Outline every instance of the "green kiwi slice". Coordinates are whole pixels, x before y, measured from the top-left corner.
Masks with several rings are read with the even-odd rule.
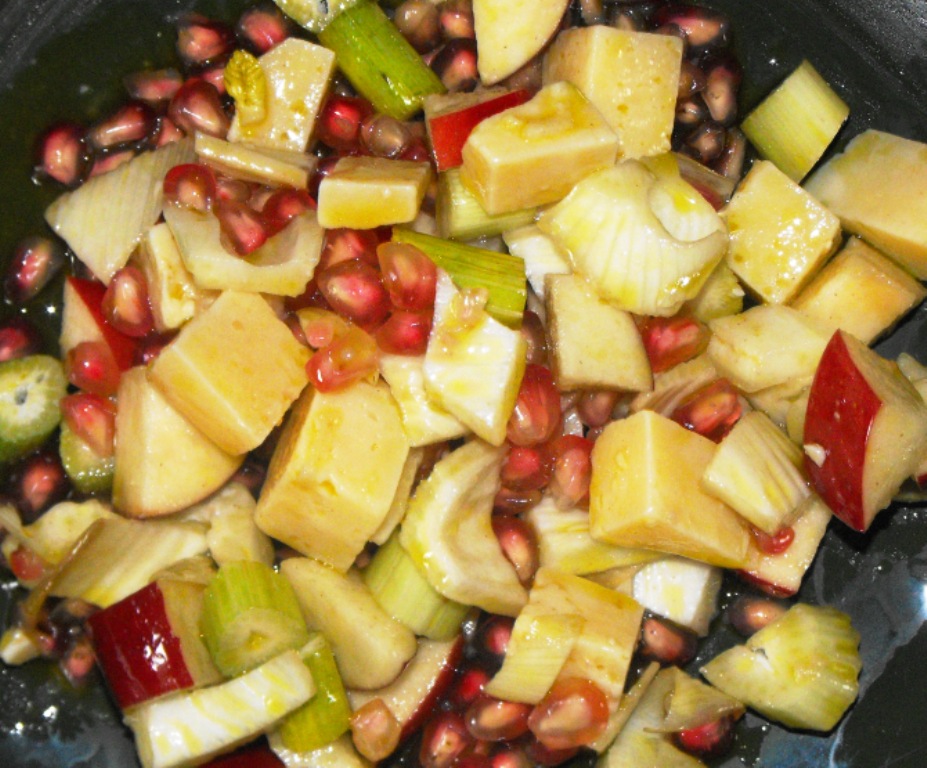
[[[0,363],[0,463],[12,461],[40,446],[51,434],[59,424],[61,417],[60,401],[67,393],[67,379],[61,362],[56,358],[46,355],[32,355]]]

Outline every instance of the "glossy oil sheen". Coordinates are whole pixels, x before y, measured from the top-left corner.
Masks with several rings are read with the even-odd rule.
[[[789,732],[748,714],[739,728],[734,756],[714,765],[771,768],[920,768],[927,765],[924,710],[927,703],[927,510],[901,507],[880,514],[866,536],[834,523],[799,599],[829,603],[850,613],[862,637],[861,699],[829,737]],[[173,62],[173,29],[167,18],[194,4],[193,0],[0,0],[0,259],[7,259],[18,238],[43,231],[41,212],[55,193],[30,184],[31,152],[37,130],[55,119],[76,117],[91,121],[120,99],[120,77],[143,64],[164,66]],[[837,144],[870,126],[927,141],[927,5],[920,0],[780,0],[773,2],[713,0],[709,4],[731,16],[739,55],[746,69],[743,106],[746,111],[807,57],[851,106],[851,117]],[[130,768],[137,765],[130,737],[99,684],[74,693],[50,665],[36,662],[17,669],[0,666],[0,765],[18,768]],[[927,317],[922,307],[881,348],[889,356],[907,350],[927,363]],[[46,289],[30,307],[31,314],[45,318],[48,339],[55,339],[55,317],[45,310],[60,297],[60,282]],[[741,638],[723,628],[706,642],[692,669]],[[196,3],[197,8],[230,21],[242,7],[230,0]],[[9,616],[9,590],[2,591],[4,615]],[[11,312],[0,304],[0,316]]]

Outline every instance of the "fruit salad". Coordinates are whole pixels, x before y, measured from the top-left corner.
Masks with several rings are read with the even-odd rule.
[[[19,243],[5,267],[6,305],[19,308],[61,287],[58,350],[47,348],[23,312],[0,323],[0,466],[8,478],[0,515],[0,552],[22,595],[0,638],[0,660],[9,665],[56,661],[71,686],[87,686],[96,669],[146,768],[209,766],[698,766],[724,759],[747,716],[798,731],[831,734],[857,699],[865,649],[846,611],[798,596],[829,528],[863,536],[900,495],[917,499],[927,478],[927,367],[907,353],[892,360],[873,348],[924,301],[927,264],[923,181],[927,144],[873,128],[836,144],[852,108],[807,60],[745,113],[729,19],[709,8],[664,2],[276,0],[243,8],[234,24],[190,12],[176,22],[176,59],[127,75],[125,103],[88,126],[56,122],[40,136],[35,178],[57,194],[44,213],[47,230]]]

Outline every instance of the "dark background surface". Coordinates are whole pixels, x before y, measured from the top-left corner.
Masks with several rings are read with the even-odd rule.
[[[735,754],[724,766],[879,768],[922,768],[927,765],[927,629],[927,513],[917,508],[901,507],[882,513],[868,536],[855,535],[835,523],[802,590],[801,599],[834,605],[848,612],[862,635],[863,668],[860,700],[829,737],[789,732],[748,714],[742,726]],[[119,99],[121,75],[147,65],[163,66],[172,62],[173,18],[194,2],[183,0],[0,0],[0,259],[6,258],[19,238],[43,230],[41,212],[54,193],[30,183],[32,148],[37,131],[55,119],[76,118],[91,121]],[[927,141],[927,4],[922,0],[719,0],[706,3],[731,15],[736,45],[746,70],[743,107],[746,111],[807,57],[851,106],[851,117],[837,145],[869,126]],[[0,765],[4,768],[129,768],[137,763],[131,741],[100,686],[73,693],[48,665],[38,662],[14,670],[0,666]],[[888,355],[906,351],[927,360],[927,320],[923,307],[880,348]],[[60,288],[52,285],[29,310],[34,317],[46,316],[49,339],[54,339],[54,314],[48,314]],[[243,6],[232,1],[195,2],[197,8],[231,20]],[[702,649],[706,659],[734,640],[722,631]],[[0,589],[0,615],[8,616],[12,587]]]

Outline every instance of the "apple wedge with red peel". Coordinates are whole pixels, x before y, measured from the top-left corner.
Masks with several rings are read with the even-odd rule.
[[[524,89],[510,91],[502,89],[491,89],[480,92],[430,95],[424,102],[425,122],[436,170],[440,172],[462,165],[461,149],[475,126],[484,119],[512,107],[525,103],[530,97],[530,93]]]
[[[455,677],[457,667],[462,657],[464,643],[462,637],[444,641],[421,639],[416,653],[396,680],[382,688],[370,691],[348,690],[352,710],[356,711],[362,706],[373,699],[380,698],[394,715],[402,728],[400,740],[404,740],[421,727],[437,708],[439,702],[447,692]]]
[[[139,345],[138,341],[121,333],[105,321],[101,305],[107,287],[99,281],[68,276],[65,282],[63,294],[63,310],[59,343],[63,355],[78,344],[87,341],[104,341],[108,346],[120,370],[126,370],[134,365]]]
[[[887,506],[905,479],[912,475],[927,450],[927,406],[895,364],[883,358],[849,334],[838,330],[831,338],[820,360],[810,390],[804,428],[805,465],[813,487],[838,518],[858,532],[867,530],[878,512]]]
[[[171,579],[162,579],[152,583],[117,603],[95,613],[87,621],[96,657],[117,704],[124,710],[166,694],[219,682],[222,677],[214,665],[200,636],[198,621],[201,610],[204,588],[202,584]]]

